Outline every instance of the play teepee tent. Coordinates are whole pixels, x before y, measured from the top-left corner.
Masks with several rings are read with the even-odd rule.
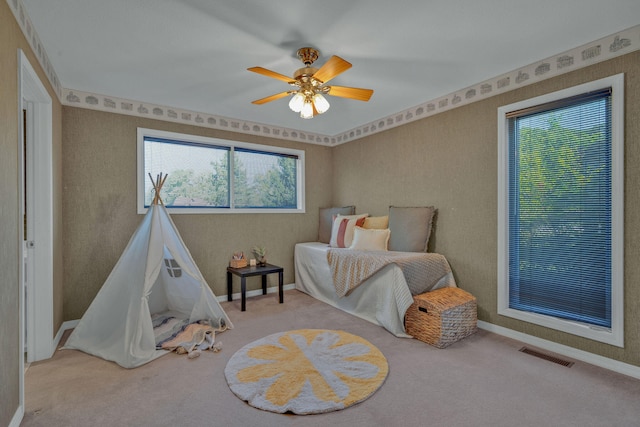
[[[213,343],[210,331],[218,332],[234,327],[212,292],[192,258],[160,198],[160,190],[166,178],[160,174],[154,183],[155,197],[144,218],[109,276],[67,341],[65,348],[77,349],[114,362],[126,368],[135,368],[169,352],[160,348],[157,339],[168,331],[167,319],[180,320],[184,326],[195,323],[209,325],[208,342]]]

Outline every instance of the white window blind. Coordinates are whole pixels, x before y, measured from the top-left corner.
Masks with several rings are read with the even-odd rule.
[[[508,114],[510,135],[509,184],[509,305],[513,308],[611,328],[611,90],[607,88],[582,95]]]
[[[498,114],[498,314],[618,346],[624,343],[624,107],[624,76],[620,74],[501,107]]]

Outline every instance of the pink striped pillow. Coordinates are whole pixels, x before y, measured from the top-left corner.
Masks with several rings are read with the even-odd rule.
[[[338,215],[334,218],[332,229],[330,243],[328,244],[332,247],[341,248],[349,248],[352,242],[354,234],[354,230],[356,226],[362,226],[368,214],[360,214],[358,215],[350,215],[346,216]]]

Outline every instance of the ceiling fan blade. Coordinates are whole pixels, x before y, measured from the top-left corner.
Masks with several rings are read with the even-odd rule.
[[[260,99],[252,101],[253,104],[255,104],[259,105],[279,99],[285,97],[289,95],[289,92],[282,92],[277,94],[276,94]]]
[[[352,64],[345,60],[337,56],[332,56],[325,64],[321,66],[319,70],[313,74],[314,78],[321,81],[321,82],[325,83],[332,79],[338,75],[352,67]]]
[[[328,93],[330,95],[340,97],[353,99],[363,101],[368,101],[372,95],[374,91],[370,89],[355,88],[351,87],[335,86],[330,86]]]
[[[295,80],[290,77],[261,67],[252,67],[247,69],[249,71],[264,75],[265,76],[277,79],[288,83],[291,83]]]

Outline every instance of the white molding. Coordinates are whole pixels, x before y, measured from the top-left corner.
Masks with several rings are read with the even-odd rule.
[[[28,137],[27,146],[31,153],[32,162],[28,177],[33,184],[30,188],[30,210],[33,214],[32,229],[34,235],[28,239],[36,243],[30,254],[34,261],[33,280],[28,282],[32,285],[27,291],[26,311],[27,317],[27,357],[29,362],[50,358],[53,351],[53,204],[52,125],[52,99],[22,50],[18,50],[19,98],[19,116],[22,124],[22,109],[27,109],[33,134]],[[20,126],[20,140],[22,140],[22,126]]]
[[[54,339],[53,348],[56,349],[60,346],[60,342],[65,332],[70,329],[74,329],[77,325],[79,322],[79,318],[78,320],[66,321],[61,325]]]
[[[65,321],[61,326],[59,332],[60,335],[66,331],[66,330],[73,329],[77,326],[80,321],[80,319],[74,319],[76,320]]]
[[[477,324],[479,328],[495,334],[503,336],[558,354],[568,357],[625,375],[640,379],[640,367],[611,359],[550,341],[533,336],[500,326],[479,320]],[[63,323],[58,334],[61,335],[66,330],[75,328],[80,320],[72,320]],[[256,289],[246,293],[247,297],[262,295],[262,289]],[[278,286],[273,286],[266,289],[268,294],[278,292]],[[295,289],[295,284],[288,284],[283,287],[284,291]],[[219,302],[227,301],[227,295],[216,297]],[[234,300],[239,299],[241,295],[238,293],[233,295]]]
[[[246,293],[246,297],[250,297],[262,295],[262,288],[254,290],[248,291]],[[275,293],[279,292],[277,284],[276,286],[267,287],[267,294]],[[295,289],[295,283],[290,284],[282,286],[284,291]],[[222,296],[217,296],[217,300],[220,302],[224,302],[227,301],[227,294]],[[231,294],[234,300],[239,300],[241,297],[241,292]]]
[[[500,107],[497,111],[498,143],[498,214],[497,292],[498,314],[620,347],[624,347],[624,161],[624,75],[622,73]],[[612,178],[611,257],[611,328],[604,328],[557,318],[550,316],[512,309],[509,302],[509,262],[508,258],[509,248],[509,182],[508,173],[509,141],[507,119],[507,113],[536,105],[540,105],[577,95],[611,87],[612,89],[611,113],[612,117]]]
[[[640,379],[640,367],[615,360],[571,347],[523,333],[483,321],[478,321],[478,327],[484,330],[522,342],[539,348],[606,369],[635,378]]]
[[[19,362],[19,405],[10,426],[19,425],[23,417],[24,412],[25,394],[25,356],[24,358],[25,344],[26,323],[25,278],[26,272],[24,234],[24,227],[21,225],[22,221],[20,218],[17,225],[18,229],[18,242],[16,242],[18,249],[18,255],[20,266],[18,270],[19,304],[19,342],[17,354]],[[22,105],[22,96],[21,92],[22,80],[22,71],[21,60],[23,53],[19,50],[17,55],[18,65],[18,99],[17,99],[19,123],[17,147],[18,157],[18,189],[20,209],[20,215],[24,210],[24,189],[25,185],[24,172],[25,155],[24,150],[20,148],[21,143],[24,139],[24,130],[21,107]],[[17,425],[13,422],[18,418]]]
[[[80,321],[80,319],[75,319],[77,320],[65,321],[60,328],[56,337],[56,345],[59,344],[60,339],[66,330],[72,329],[76,327]],[[248,291],[246,293],[246,297],[250,297],[262,295],[262,288],[254,290]],[[267,294],[278,293],[278,286],[273,286],[267,287]],[[295,283],[283,285],[283,291],[291,290],[295,289]],[[227,302],[227,295],[223,295],[221,296],[215,296],[218,302]],[[239,300],[241,296],[240,292],[232,294],[233,300]]]
[[[23,405],[20,405],[17,409],[15,413],[8,426],[9,427],[19,427],[24,416],[24,409]]]
[[[53,352],[52,342],[53,332],[53,280],[52,167],[52,103],[51,98],[22,50],[17,49],[18,71],[18,94],[17,105],[19,121],[18,150],[19,154],[19,183],[20,205],[24,207],[24,165],[25,161],[23,146],[24,137],[23,109],[27,110],[29,129],[27,136],[27,161],[31,164],[28,171],[30,216],[29,224],[34,233],[30,240],[38,241],[34,249],[27,249],[25,244],[22,220],[17,224],[19,231],[18,249],[20,262],[19,275],[20,294],[19,299],[19,387],[19,407],[11,425],[19,425],[24,413],[25,394],[24,375],[24,344],[25,330],[28,329],[27,338],[28,342],[27,353],[28,362],[49,358]],[[28,270],[32,277],[27,284],[28,298],[25,302],[25,256],[29,254]]]

